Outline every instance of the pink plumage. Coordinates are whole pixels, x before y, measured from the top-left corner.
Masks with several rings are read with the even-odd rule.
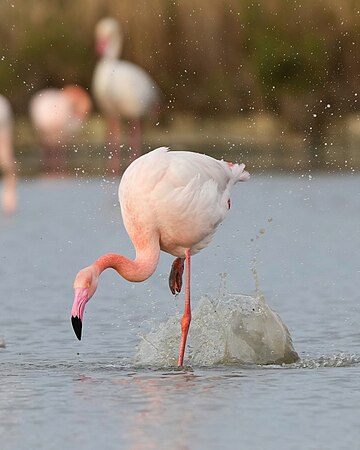
[[[9,101],[4,96],[0,95],[0,169],[3,175],[2,207],[6,215],[9,215],[15,212],[17,206],[16,187],[15,162],[14,160],[13,137],[13,113]]]
[[[226,162],[219,161],[206,155],[183,151],[170,151],[166,148],[162,147],[147,154],[133,162],[123,175],[119,188],[119,196],[124,224],[131,239],[136,240],[136,227],[147,229],[151,223],[154,229],[150,233],[156,229],[160,237],[160,245],[161,249],[177,257],[184,257],[186,249],[191,249],[191,254],[195,254],[207,245],[215,232],[217,227],[224,219],[228,211],[228,201],[231,187],[237,182],[250,176],[244,169],[244,165],[234,165],[230,167]]]
[[[186,262],[186,278],[185,311],[182,321],[182,338],[178,366],[183,364],[186,341],[191,318],[190,299],[190,257],[208,245],[218,226],[224,219],[229,209],[230,192],[233,185],[238,182],[246,180],[250,177],[243,164],[233,164],[217,160],[206,155],[184,151],[169,151],[163,146],[135,160],[126,170],[121,180],[119,188],[119,197],[124,224],[136,251],[136,260],[130,260],[122,255],[108,254],[101,257],[93,264],[80,271],[74,281],[75,296],[72,312],[72,322],[77,338],[81,338],[82,321],[85,304],[96,291],[99,275],[107,268],[113,268],[124,278],[130,281],[143,281],[152,275],[156,268],[161,250],[176,257],[169,278],[169,286],[173,293],[180,292],[185,260]]]
[[[47,88],[38,92],[31,98],[29,108],[30,117],[34,128],[38,135],[44,155],[44,160],[45,170],[51,172],[61,171],[65,169],[66,147],[70,140],[79,130],[84,123],[91,109],[91,101],[89,96],[85,90],[79,86],[75,85],[68,85],[61,89],[53,88]]]
[[[97,23],[95,30],[96,49],[100,57],[94,72],[92,88],[96,102],[107,122],[108,134],[107,142],[109,146],[110,156],[110,168],[115,172],[119,172],[120,162],[120,147],[121,119],[129,121],[131,154],[130,161],[141,154],[141,119],[153,111],[159,102],[159,90],[155,82],[144,69],[133,63],[118,58],[121,53],[123,40],[122,30],[118,22],[112,18],[104,18]]]

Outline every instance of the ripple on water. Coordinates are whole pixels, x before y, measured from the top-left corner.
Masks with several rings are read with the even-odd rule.
[[[349,367],[360,364],[360,358],[358,355],[342,353],[332,355],[323,355],[317,358],[306,357],[302,358],[298,363],[294,364],[294,367],[302,368],[306,368],[313,369],[325,367]]]

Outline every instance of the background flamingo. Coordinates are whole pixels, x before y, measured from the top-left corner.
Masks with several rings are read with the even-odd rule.
[[[49,88],[40,91],[34,95],[30,101],[29,112],[34,127],[38,134],[44,155],[44,168],[46,172],[52,173],[66,170],[66,146],[71,138],[79,129],[83,124],[87,116],[91,109],[91,102],[90,97],[82,87],[75,85],[67,85],[63,89]]]
[[[106,118],[108,131],[108,141],[110,149],[110,168],[119,173],[120,159],[119,151],[120,137],[120,119],[124,119],[130,122],[130,132],[131,160],[141,155],[141,118],[154,109],[159,100],[159,90],[156,84],[142,68],[128,61],[117,59],[122,49],[123,38],[120,26],[114,18],[104,18],[97,23],[95,30],[96,49],[101,58],[97,64],[93,78],[93,92],[96,102]]]
[[[16,193],[16,185],[15,164],[13,150],[13,115],[9,101],[4,97],[0,95],[0,168],[3,174],[2,206],[5,214],[11,214],[15,212],[17,204]]]
[[[181,322],[182,332],[178,365],[182,366],[188,331],[191,319],[190,294],[190,257],[205,247],[210,241],[218,226],[225,217],[230,207],[230,189],[235,182],[248,180],[249,174],[244,169],[245,165],[226,163],[201,154],[182,151],[169,152],[167,148],[161,147],[135,160],[124,173],[119,186],[119,196],[124,225],[136,249],[136,257],[134,261],[117,254],[107,254],[102,256],[94,263],[78,272],[74,282],[75,296],[72,311],[72,323],[76,336],[81,340],[82,322],[85,306],[97,289],[99,275],[107,268],[113,268],[124,278],[132,282],[145,281],[156,269],[161,250],[176,256],[169,278],[169,285],[173,294],[181,291],[184,265],[186,260],[185,311]]]

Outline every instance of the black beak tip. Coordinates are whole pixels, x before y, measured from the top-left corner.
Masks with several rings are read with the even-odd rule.
[[[81,319],[77,316],[72,316],[71,319],[72,324],[75,334],[79,341],[80,339],[81,341],[82,324]]]

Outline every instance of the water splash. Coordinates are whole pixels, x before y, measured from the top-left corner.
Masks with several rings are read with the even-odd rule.
[[[221,273],[219,291],[215,296],[205,295],[194,309],[188,340],[188,346],[186,356],[186,364],[205,366],[240,363],[245,364],[276,364],[293,363],[299,359],[298,355],[294,350],[290,333],[278,314],[273,311],[267,304],[258,284],[255,296],[228,293],[226,287],[226,275]],[[166,367],[176,365],[179,348],[180,336],[180,316],[172,316],[164,323],[160,324],[158,329],[143,337],[134,361],[138,365],[146,365]],[[255,267],[253,273],[257,274]]]
[[[360,364],[360,358],[358,355],[343,353],[332,355],[323,355],[316,358],[307,356],[300,359],[302,360],[293,365],[296,368],[304,368],[313,369],[329,367],[349,367]]]

